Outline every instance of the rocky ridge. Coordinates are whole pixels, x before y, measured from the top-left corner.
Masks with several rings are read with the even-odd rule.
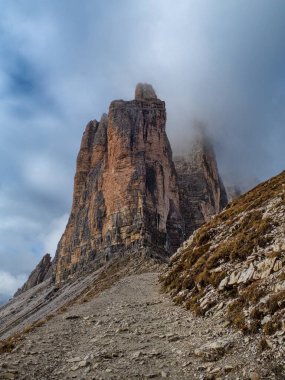
[[[15,294],[15,296],[16,296],[37,285],[43,282],[48,279],[52,276],[52,260],[50,254],[46,253],[41,260],[34,270],[33,270],[28,279],[25,283]]]
[[[225,321],[247,333],[260,333],[264,335],[264,347],[273,348],[284,345],[285,339],[285,182],[285,171],[281,174],[258,186],[230,204],[226,209],[194,233],[172,257],[169,268],[161,278],[164,289],[170,292],[175,302],[183,304],[194,313],[200,315],[222,315]]]

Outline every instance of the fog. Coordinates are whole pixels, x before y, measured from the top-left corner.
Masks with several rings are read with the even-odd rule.
[[[285,25],[284,21],[285,3],[281,0],[242,0],[238,1],[182,0],[175,2],[168,0],[106,0],[16,1],[0,0],[1,11],[0,20],[0,137],[0,294],[3,299],[12,294],[47,250],[54,254],[57,242],[64,228],[70,210],[75,161],[84,127],[90,119],[100,119],[102,113],[107,111],[112,99],[132,99],[136,82],[148,82],[152,84],[159,98],[166,101],[167,113],[167,131],[174,152],[183,151],[191,139],[193,122],[199,120],[205,123],[214,143],[221,173],[227,182],[247,188],[284,170],[285,110]]]

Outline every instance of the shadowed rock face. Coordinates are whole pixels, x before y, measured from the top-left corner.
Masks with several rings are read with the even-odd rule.
[[[155,92],[150,85],[139,84],[136,89],[136,100],[128,101],[118,100],[111,103],[108,115],[103,115],[101,122],[92,121],[86,126],[77,160],[72,211],[65,231],[59,243],[54,264],[54,273],[56,281],[60,281],[77,272],[89,267],[90,263],[100,265],[113,255],[132,250],[135,252],[140,251],[156,256],[165,257],[174,252],[184,240],[184,223],[180,214],[179,194],[170,145],[165,131],[166,113],[164,102],[156,98]]]
[[[196,125],[196,135],[189,147],[188,153],[184,156],[174,157],[174,161],[177,173],[180,196],[181,213],[185,222],[185,228],[186,236],[190,236],[193,232],[214,215],[220,212],[228,203],[226,191],[222,181],[219,175],[216,159],[213,147],[204,130],[202,125]]]
[[[45,254],[39,263],[34,270],[33,270],[25,284],[24,284],[22,288],[18,289],[19,290],[15,293],[15,297],[16,296],[37,285],[41,283],[45,280],[51,277],[52,273],[52,263],[50,254]]]

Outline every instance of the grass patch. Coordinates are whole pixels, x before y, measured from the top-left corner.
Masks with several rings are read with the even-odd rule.
[[[7,353],[13,351],[19,343],[21,341],[22,341],[24,336],[29,333],[34,331],[38,328],[44,325],[48,321],[54,317],[55,316],[51,314],[44,318],[35,322],[30,325],[26,327],[21,331],[4,340],[0,340],[0,354]]]
[[[245,260],[258,248],[264,248],[272,242],[272,232],[277,225],[270,217],[264,214],[267,205],[270,200],[279,197],[284,204],[285,194],[284,188],[285,178],[285,171],[279,175],[259,185],[233,202],[221,213],[200,228],[193,236],[193,241],[180,252],[171,263],[167,273],[162,275],[160,280],[164,291],[170,291],[177,303],[185,303],[186,307],[198,316],[206,312],[200,308],[200,301],[209,285],[216,289],[227,274],[227,263],[237,263]],[[228,308],[228,318],[232,324],[247,333],[259,331],[262,327],[259,320],[269,312],[272,315],[282,307],[281,301],[285,299],[285,294],[272,296],[266,304],[258,307],[258,303],[263,296],[265,289],[261,287],[262,281],[255,280],[251,285],[237,289],[229,286],[225,288],[225,295],[227,299],[236,298],[234,302]],[[274,321],[273,326],[269,325],[263,329],[269,331],[277,327]],[[244,308],[252,309],[249,317],[244,315]],[[271,253],[274,257],[281,253]]]

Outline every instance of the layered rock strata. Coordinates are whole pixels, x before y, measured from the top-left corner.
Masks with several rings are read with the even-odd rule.
[[[172,151],[165,131],[166,115],[165,103],[158,99],[152,86],[148,84],[138,84],[135,91],[135,99],[130,101],[116,100],[111,103],[108,114],[104,114],[99,122],[95,120],[89,122],[85,130],[77,159],[72,208],[68,223],[59,244],[52,264],[53,280],[58,283],[79,273],[84,274],[101,266],[113,256],[129,253],[144,254],[165,260],[169,256],[181,245],[185,238],[226,204],[226,196],[223,185],[220,179],[213,149],[205,135],[201,133],[189,149],[188,155],[175,159],[176,171],[172,157]],[[34,285],[31,280],[22,289],[28,289]]]
[[[184,240],[184,223],[180,212],[178,187],[171,149],[165,130],[166,114],[165,103],[157,98],[154,91],[150,85],[139,84],[135,90],[136,99],[131,101],[116,100],[111,103],[108,115],[103,115],[101,122],[92,121],[86,126],[77,160],[72,210],[66,229],[58,245],[54,266],[55,281],[60,281],[85,268],[91,263],[101,264],[115,254],[132,250],[145,252],[154,256],[164,257],[173,253]]]

